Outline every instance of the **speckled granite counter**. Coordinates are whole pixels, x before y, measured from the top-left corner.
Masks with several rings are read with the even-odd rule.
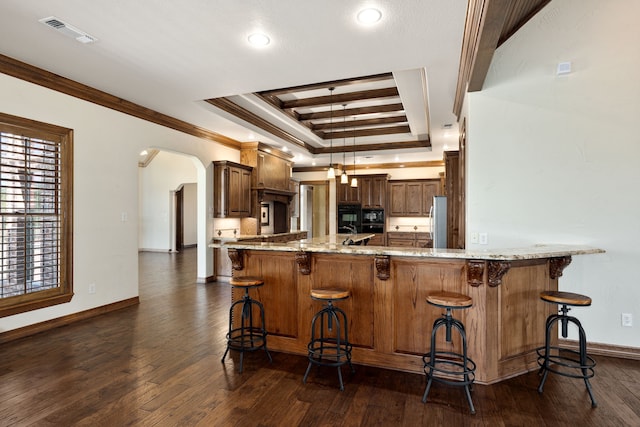
[[[468,259],[507,261],[537,259],[603,253],[602,249],[581,245],[542,244],[519,248],[501,248],[482,250],[438,249],[424,248],[373,246],[343,245],[342,242],[350,236],[346,234],[337,234],[311,239],[306,239],[284,243],[268,243],[239,241],[235,242],[229,241],[224,245],[229,248],[240,249],[255,249],[273,251],[303,252],[318,253],[334,253],[360,255],[378,255],[429,258]]]
[[[571,262],[572,256],[602,253],[601,249],[579,245],[539,245],[523,248],[495,249],[482,251],[341,245],[348,234],[284,243],[263,243],[231,242],[222,245],[228,252],[234,275],[262,276],[266,284],[255,290],[255,297],[264,303],[270,350],[306,355],[312,317],[321,307],[321,302],[310,300],[311,289],[334,287],[349,290],[351,297],[338,302],[349,318],[349,337],[353,347],[353,363],[423,373],[422,354],[428,353],[430,332],[434,321],[443,311],[426,303],[426,297],[430,292],[443,290],[467,294],[473,299],[473,306],[464,310],[456,310],[456,318],[464,322],[469,342],[469,356],[476,362],[476,381],[481,384],[494,383],[538,368],[535,349],[544,343],[546,319],[556,308],[539,300],[540,292],[558,289],[558,279]],[[460,343],[454,339],[449,351],[459,350]],[[234,299],[240,298],[240,293],[234,293]]]

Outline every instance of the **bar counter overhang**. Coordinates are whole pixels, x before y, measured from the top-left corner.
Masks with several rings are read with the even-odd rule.
[[[477,364],[476,383],[491,384],[538,368],[535,349],[544,343],[546,317],[556,311],[553,306],[540,301],[539,292],[558,289],[558,279],[575,255],[603,253],[601,249],[585,246],[561,245],[539,245],[523,248],[476,251],[448,249],[431,249],[342,245],[345,235],[334,236],[283,243],[226,243],[232,263],[234,275],[261,276],[266,283],[253,296],[261,301],[265,307],[269,349],[306,355],[312,317],[322,306],[310,298],[310,289],[338,287],[349,289],[352,297],[338,304],[348,315],[354,363],[419,373],[423,373],[422,355],[429,351],[431,329],[434,321],[442,314],[442,310],[427,304],[426,297],[429,292],[441,290],[464,293],[473,298],[473,306],[469,309],[454,312],[454,316],[463,322],[466,329],[470,356]],[[440,335],[437,348],[459,349],[459,338],[448,345]],[[241,295],[233,293],[234,300]]]

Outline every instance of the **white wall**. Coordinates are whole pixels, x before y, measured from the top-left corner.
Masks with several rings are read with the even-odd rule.
[[[197,181],[197,171],[193,161],[193,157],[171,153],[166,151],[160,151],[145,168],[140,168],[139,178],[140,182],[140,208],[139,249],[145,250],[168,251],[171,247],[171,243],[174,218],[171,211],[174,207],[171,202],[172,192],[177,190],[181,184]],[[187,217],[187,211],[185,211],[185,225],[192,221],[192,228],[195,232],[196,225],[193,217]],[[188,244],[187,239],[195,237],[184,232],[184,243]],[[185,200],[187,200],[186,194],[189,190],[185,184]],[[197,213],[192,209],[191,214]]]
[[[151,147],[189,154],[198,159],[197,181],[206,184],[198,187],[198,229],[203,230],[198,237],[198,280],[213,275],[212,253],[207,245],[213,232],[213,221],[207,213],[213,209],[212,187],[213,175],[210,161],[223,159],[238,160],[238,151],[117,112],[4,75],[0,73],[0,111],[14,115],[74,129],[74,296],[71,302],[0,319],[0,332],[14,329],[138,296],[138,159],[140,150]],[[96,286],[96,294],[88,294],[88,287],[93,282]],[[128,221],[120,220],[125,212]]]
[[[594,302],[590,308],[575,308],[572,313],[583,321],[589,341],[617,345],[640,347],[640,292],[636,265],[639,259],[640,177],[640,144],[636,124],[640,115],[640,55],[638,51],[640,3],[621,0],[563,0],[552,2],[497,51],[482,91],[470,94],[466,101],[468,146],[467,203],[467,243],[472,232],[488,232],[489,247],[514,247],[539,243],[586,244],[605,249],[607,254],[575,257],[560,279],[560,289],[590,295]],[[572,61],[572,74],[556,76],[557,62]],[[621,312],[634,314],[634,328],[621,328]]]

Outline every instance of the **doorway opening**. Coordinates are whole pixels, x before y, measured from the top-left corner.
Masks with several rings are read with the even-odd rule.
[[[329,181],[300,181],[300,230],[308,232],[308,238],[317,237],[321,237],[329,234]]]

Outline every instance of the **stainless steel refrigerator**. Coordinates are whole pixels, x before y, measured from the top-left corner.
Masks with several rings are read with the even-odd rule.
[[[434,196],[430,215],[431,219],[431,235],[433,242],[433,248],[447,248],[447,200],[446,196]]]

